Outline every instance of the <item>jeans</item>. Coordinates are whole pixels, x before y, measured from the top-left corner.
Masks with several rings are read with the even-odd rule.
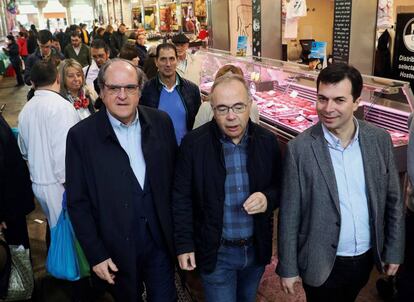
[[[254,302],[256,298],[256,293],[262,276],[264,272],[264,265],[256,265],[254,245],[237,247],[221,245],[218,251],[217,258],[217,263],[215,269],[212,273],[205,273],[201,272],[201,277],[206,299],[207,302],[237,302]]]
[[[369,279],[370,273],[373,267],[373,257],[372,252],[370,249],[369,251],[359,256],[353,257],[341,257],[337,256],[331,273],[325,283],[318,287],[313,287],[304,283],[303,286],[306,296],[308,302],[354,302],[360,291],[367,283]]]

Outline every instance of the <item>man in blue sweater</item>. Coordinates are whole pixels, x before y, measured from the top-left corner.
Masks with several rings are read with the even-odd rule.
[[[176,48],[173,44],[165,43],[157,46],[156,57],[155,62],[158,69],[158,73],[156,77],[147,82],[142,92],[140,104],[156,108],[166,112],[172,120],[174,126],[177,143],[180,144],[181,140],[187,132],[191,130],[193,126],[196,114],[201,103],[200,93],[198,87],[193,83],[179,76],[176,71],[177,65],[177,52]]]

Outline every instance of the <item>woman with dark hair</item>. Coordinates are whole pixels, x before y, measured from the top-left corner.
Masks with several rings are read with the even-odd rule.
[[[105,30],[103,27],[100,27],[96,29],[96,32],[94,36],[93,37],[94,42],[96,40],[100,40],[98,39],[104,40],[104,36]]]
[[[110,42],[114,29],[111,25],[107,25],[107,26],[103,35],[103,38],[105,42],[108,46],[110,46]]]
[[[121,49],[119,54],[119,58],[125,59],[132,62],[136,67],[139,67],[139,63],[140,59],[139,60],[139,55],[138,51],[133,43],[128,41]]]
[[[14,69],[16,74],[16,78],[17,82],[16,87],[19,86],[23,86],[24,84],[21,68],[21,61],[19,53],[19,47],[13,35],[7,35],[7,48],[3,48],[3,49],[8,56]]]

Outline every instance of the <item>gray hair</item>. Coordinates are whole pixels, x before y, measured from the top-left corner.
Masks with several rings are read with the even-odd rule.
[[[220,85],[224,83],[227,83],[232,81],[236,81],[242,84],[244,88],[249,101],[251,100],[251,97],[249,88],[246,82],[242,76],[238,74],[232,74],[226,74],[217,78],[214,82],[213,86],[212,86],[209,98],[209,101],[212,102],[214,94],[215,89]]]
[[[139,87],[138,86],[140,94],[142,90],[146,80],[147,79],[145,74],[141,69],[137,67],[130,61],[123,59],[119,58],[116,58],[109,60],[100,68],[99,73],[97,79],[98,85],[101,91],[104,89],[105,81],[105,77],[106,71],[109,67],[112,64],[116,62],[124,62],[128,64],[132,67],[133,67],[137,74],[137,79],[138,79],[137,83]]]

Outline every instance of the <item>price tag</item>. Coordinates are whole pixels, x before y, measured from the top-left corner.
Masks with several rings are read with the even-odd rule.
[[[293,90],[289,95],[291,96],[289,97],[296,98],[298,96],[298,92],[295,90]]]

